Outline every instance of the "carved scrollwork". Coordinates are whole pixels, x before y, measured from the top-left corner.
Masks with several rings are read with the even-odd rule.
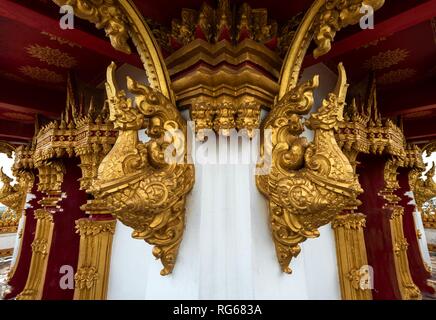
[[[130,37],[137,49],[152,88],[160,90],[167,98],[174,102],[174,97],[170,88],[169,77],[164,65],[162,56],[150,29],[142,16],[136,8],[132,0],[53,0],[58,6],[69,5],[73,7],[75,15],[90,22],[95,24],[98,29],[104,29],[114,48],[125,53],[129,54],[131,51],[128,41]]]
[[[16,230],[25,206],[27,193],[29,192],[34,182],[34,177],[32,173],[24,171],[16,171],[17,182],[15,185],[11,185],[12,179],[3,172],[3,168],[0,168],[0,180],[3,184],[0,190],[0,203],[6,206],[6,210],[0,215],[0,232],[12,232]]]
[[[360,11],[362,5],[370,5],[375,11],[384,4],[384,0],[315,0],[310,8],[306,13],[296,33],[290,46],[283,65],[280,80],[280,87],[278,97],[280,99],[291,89],[297,86],[303,60],[313,39],[316,45],[313,56],[318,57],[327,53],[331,48],[331,44],[337,31],[349,25],[356,24],[363,15]]]
[[[317,47],[314,51],[314,57],[317,58],[329,52],[331,48],[331,43],[335,36],[337,31],[345,27],[358,23],[360,18],[363,16],[363,12],[361,11],[362,5],[371,6],[375,10],[379,9],[384,4],[384,0],[346,0],[348,1],[340,0],[327,0],[315,24],[315,33],[314,40],[317,46]]]
[[[338,85],[334,93],[330,93],[316,113],[311,114],[305,125],[315,131],[314,141],[310,143],[304,138],[299,136],[304,130],[301,115],[308,112],[313,104],[313,90],[318,84],[318,76],[289,92],[275,106],[263,124],[263,130],[272,130],[272,150],[270,154],[264,149],[261,155],[262,161],[266,161],[266,157],[271,157],[271,171],[265,175],[257,175],[257,184],[260,190],[269,200],[270,221],[279,264],[284,272],[290,273],[289,264],[292,258],[297,256],[301,250],[299,244],[307,239],[319,236],[318,228],[332,221],[336,214],[352,203],[361,190],[351,165],[346,157],[341,151],[334,138],[334,133],[342,116],[345,96],[347,88],[345,69],[340,64]]]
[[[3,153],[7,155],[9,157],[7,158],[12,158],[12,155],[15,150],[15,147],[8,143],[9,142],[4,141],[0,141],[0,153]]]
[[[71,5],[75,10],[75,15],[83,19],[87,20],[96,25],[97,29],[104,29],[111,42],[112,46],[118,50],[130,54],[131,50],[127,42],[128,38],[129,38],[126,18],[120,9],[115,5],[117,1],[111,0],[52,0],[60,6],[65,5]]]
[[[134,229],[132,237],[142,239],[155,246],[153,253],[156,258],[161,259],[164,267],[160,274],[166,275],[172,272],[175,263],[185,224],[185,197],[194,184],[194,166],[186,163],[187,159],[184,142],[186,135],[186,124],[173,104],[159,92],[128,78],[127,83],[128,90],[135,95],[134,101],[117,88],[114,78],[115,64],[111,64],[108,70],[106,86],[110,111],[110,119],[120,131],[115,145],[101,163],[98,172],[98,176],[90,190],[98,200],[104,200],[110,212],[126,225]],[[150,139],[146,144],[139,141],[137,130],[145,128]],[[170,160],[166,152],[172,145],[174,149],[170,153],[175,157]]]
[[[409,174],[409,184],[413,192],[417,207],[423,216],[423,221],[425,226],[434,226],[434,213],[424,211],[424,204],[436,196],[436,183],[433,178],[436,174],[436,164],[434,164],[426,174],[425,173],[426,180],[422,180],[420,177],[422,173],[425,168],[417,169],[412,170]]]

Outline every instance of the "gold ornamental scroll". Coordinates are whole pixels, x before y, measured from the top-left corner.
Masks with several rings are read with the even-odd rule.
[[[128,43],[129,38],[132,40],[139,54],[151,88],[159,91],[175,105],[175,98],[171,90],[169,76],[165,66],[164,60],[160,51],[158,45],[142,15],[131,0],[53,0],[53,2],[60,6],[65,5],[71,5],[74,9],[74,14],[79,17],[95,24],[98,29],[104,29],[114,48],[130,55],[131,49]]]
[[[316,132],[314,140],[311,144],[299,135],[304,131],[303,115],[308,114],[313,106],[313,91],[319,84],[319,77],[315,76],[312,80],[297,85],[303,60],[313,39],[317,47],[314,52],[315,58],[326,53],[330,50],[335,33],[344,27],[357,23],[362,16],[360,10],[363,5],[370,5],[376,10],[384,4],[384,0],[316,0],[306,13],[293,39],[283,64],[279,83],[280,89],[273,108],[261,125],[261,130],[272,130],[272,150],[266,151],[265,144],[261,146],[261,159],[259,167],[265,166],[266,162],[270,161],[271,170],[266,174],[257,174],[256,185],[269,201],[270,222],[277,255],[282,271],[290,273],[289,262],[301,252],[299,244],[309,238],[315,238],[319,236],[318,228],[331,222],[340,211],[353,205],[358,194],[362,192],[355,173],[349,161],[336,142],[334,136],[343,117],[343,111],[347,89],[346,76],[343,66],[339,64],[339,77],[336,89],[323,100],[322,105],[316,113],[312,113],[305,125]]]
[[[285,58],[281,73],[278,99],[282,99],[286,93],[297,85],[303,60],[312,41],[314,41],[317,46],[313,53],[316,58],[330,51],[332,42],[337,31],[347,26],[358,23],[363,14],[360,11],[363,5],[371,6],[375,11],[382,7],[385,1],[383,0],[315,0],[310,8],[305,15],[292,42]]]

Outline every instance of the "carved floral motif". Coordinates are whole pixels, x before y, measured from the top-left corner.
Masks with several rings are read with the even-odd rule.
[[[27,66],[21,66],[19,69],[20,72],[25,75],[35,80],[37,80],[56,84],[64,82],[65,79],[62,75],[55,72],[51,70],[44,68],[29,66],[25,65]]]
[[[40,60],[41,61],[53,66],[65,68],[69,69],[77,65],[77,60],[73,57],[66,53],[58,49],[51,48],[47,46],[41,46],[37,44],[27,46],[26,50],[29,55]]]

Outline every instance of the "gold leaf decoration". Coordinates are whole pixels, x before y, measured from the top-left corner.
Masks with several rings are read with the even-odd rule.
[[[379,70],[391,67],[405,60],[409,55],[409,51],[407,50],[398,48],[394,50],[388,50],[384,52],[381,52],[374,56],[370,58],[364,63],[364,67],[368,69]]]
[[[44,68],[28,66],[21,66],[19,69],[20,72],[25,75],[33,79],[47,82],[52,83],[60,83],[64,82],[64,77],[61,75],[53,71]]]
[[[67,68],[71,68],[77,65],[77,60],[71,56],[67,53],[63,52],[58,49],[51,48],[47,46],[42,46],[35,44],[36,45],[31,45],[26,48],[29,55],[40,60],[41,61],[46,63],[49,65],[53,65],[57,67]]]
[[[50,40],[55,41],[62,45],[67,45],[71,47],[75,47],[82,48],[81,46],[75,43],[61,37],[59,37],[48,32],[42,31],[41,34],[46,35]]]
[[[382,85],[386,85],[395,83],[403,81],[410,78],[416,74],[416,70],[410,68],[406,68],[404,69],[400,69],[391,71],[384,74],[379,77],[378,76],[377,82]]]
[[[365,49],[372,46],[376,46],[381,42],[386,40],[388,38],[384,37],[381,37],[381,38],[374,40],[360,47],[361,48],[365,48]]]

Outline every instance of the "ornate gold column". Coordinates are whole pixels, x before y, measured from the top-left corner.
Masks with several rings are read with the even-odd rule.
[[[78,233],[80,233],[80,245],[79,258],[77,272],[75,276],[75,285],[74,300],[101,300],[106,298],[108,283],[107,283],[109,272],[112,242],[116,221],[112,217],[107,220],[95,220],[84,218],[76,221],[76,228]]]
[[[351,206],[333,220],[332,225],[335,235],[338,267],[341,289],[342,299],[347,300],[372,300],[371,285],[372,279],[368,267],[368,263],[364,235],[364,230],[366,223],[365,215],[355,212],[361,202],[355,198]],[[368,119],[358,114],[355,102],[353,101],[344,114],[344,120],[339,125],[339,130],[335,137],[342,150],[349,160],[355,174],[356,174],[357,160],[359,153],[369,153],[369,142],[367,138],[367,132],[366,128]]]
[[[394,254],[395,266],[398,284],[401,294],[403,300],[418,299],[422,298],[420,291],[413,281],[410,272],[407,254],[408,243],[404,235],[403,224],[403,220],[404,208],[398,205],[399,197],[394,194],[394,191],[399,187],[397,179],[397,169],[403,162],[395,157],[386,162],[384,172],[385,188],[381,191],[379,193],[387,202],[383,208],[390,210],[390,224],[392,241]]]
[[[38,166],[40,182],[39,189],[48,195],[41,200],[42,209],[35,210],[35,218],[37,221],[35,236],[32,246],[32,255],[29,273],[25,286],[22,292],[17,296],[16,300],[40,300],[42,297],[48,260],[50,251],[54,225],[53,220],[53,214],[60,209],[58,202],[62,199],[61,188],[64,172],[64,167],[60,162],[56,161],[55,162],[43,163]]]
[[[75,283],[74,300],[106,300],[113,234],[115,230],[116,220],[106,208],[105,201],[89,200],[88,204],[81,207],[90,217],[76,220],[76,232],[80,234],[80,243],[78,264],[75,276]],[[100,115],[94,120],[92,116],[86,117],[76,122],[76,140],[74,148],[76,155],[80,157],[80,167],[82,171],[81,186],[81,190],[86,190],[92,186],[93,180],[97,177],[98,171],[98,167],[105,156],[110,150],[116,139],[117,132],[113,129],[113,125],[109,122],[105,113],[102,119]]]
[[[366,220],[364,215],[359,213],[350,212],[337,216],[332,223],[332,227],[335,233],[336,247],[339,275],[341,287],[342,299],[349,300],[372,300],[371,287],[371,274],[369,274],[367,257],[366,252],[363,229],[365,225]]]
[[[24,171],[20,171],[16,174],[18,183],[14,187],[16,193],[14,197],[14,206],[16,206],[16,217],[15,217],[17,225],[18,225],[20,219],[24,219],[23,220],[20,230],[17,229],[19,242],[17,255],[14,263],[8,275],[8,279],[12,278],[14,274],[19,261],[22,249],[23,234],[26,224],[26,216],[23,214],[26,206],[27,195],[33,187],[34,183],[34,175],[30,172]]]
[[[35,238],[32,244],[32,258],[28,278],[24,290],[17,296],[16,300],[40,300],[41,298],[44,284],[49,252],[50,250],[54,224],[53,221],[53,217],[51,213],[42,209],[38,209],[35,213],[35,219],[37,219],[37,225],[35,234]]]

